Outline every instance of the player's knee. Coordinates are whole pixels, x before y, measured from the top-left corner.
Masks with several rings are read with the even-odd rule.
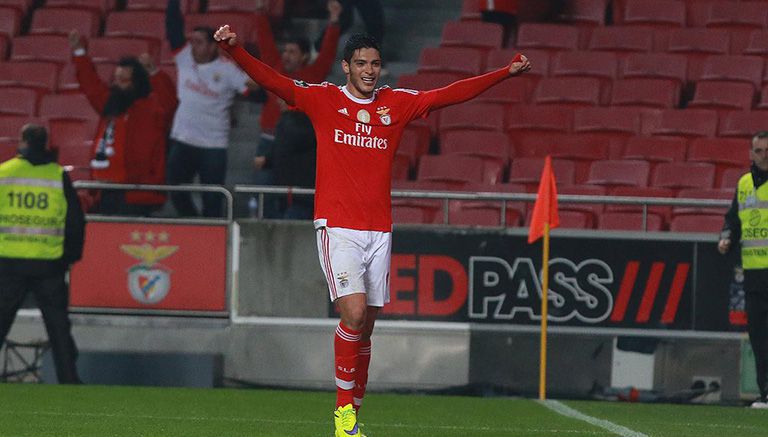
[[[346,325],[351,329],[356,331],[360,331],[364,328],[366,319],[366,313],[365,308],[360,309],[354,308],[348,311],[344,318],[345,325]]]

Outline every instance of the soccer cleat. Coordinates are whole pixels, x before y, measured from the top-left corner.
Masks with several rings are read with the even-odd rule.
[[[750,408],[757,409],[768,409],[768,403],[765,399],[761,398],[760,398],[756,400],[750,405]]]
[[[346,405],[338,408],[334,411],[335,429],[335,437],[361,437],[361,433],[356,418],[356,413],[351,403]]]

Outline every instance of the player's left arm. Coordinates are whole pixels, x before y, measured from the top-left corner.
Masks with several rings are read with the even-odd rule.
[[[488,89],[506,79],[510,77],[517,76],[531,69],[531,63],[525,56],[518,54],[511,60],[509,66],[486,74],[457,81],[445,87],[424,92],[425,98],[431,100],[428,105],[428,110],[434,110],[467,101],[481,94]]]

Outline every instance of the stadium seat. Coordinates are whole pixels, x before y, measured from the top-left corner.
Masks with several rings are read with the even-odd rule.
[[[147,53],[151,55],[153,59],[157,60],[159,55],[159,47],[150,40],[144,39],[125,37],[103,37],[91,39],[88,44],[88,52],[94,63],[117,63],[122,58],[128,56],[137,56],[143,53]]]
[[[434,209],[435,208],[430,208],[411,205],[398,205],[396,204],[392,206],[392,216],[393,224],[430,224],[441,223],[442,221]]]
[[[405,180],[409,179],[411,166],[411,161],[409,157],[405,155],[401,154],[395,154],[392,164],[392,169],[391,176],[392,180]]]
[[[711,5],[715,0],[686,0],[687,18],[687,27],[699,28],[704,27],[709,17]]]
[[[761,1],[741,1],[737,2],[729,1],[718,1],[713,2],[709,10],[709,15],[704,25],[709,28],[728,29],[761,29],[765,27],[768,20],[768,4]]]
[[[49,142],[52,147],[60,150],[66,147],[90,147],[94,137],[96,124],[85,120],[49,120]]]
[[[642,198],[675,198],[676,191],[671,189],[652,187],[642,187],[618,186],[613,188],[609,191],[609,195],[619,197]],[[652,205],[637,203],[633,204],[627,203],[617,203],[615,204],[608,204],[604,207],[606,212],[642,212],[645,210],[656,215],[661,218],[664,223],[668,223],[671,216],[672,207],[664,205]]]
[[[467,183],[482,183],[484,175],[484,163],[480,158],[461,156],[425,155],[419,161],[417,179],[421,181],[432,181],[449,183],[456,188],[460,187]]]
[[[687,161],[692,162],[706,162],[716,165],[716,175],[715,186],[719,186],[724,171],[728,168],[734,168],[741,169],[748,168],[750,163],[747,151],[747,143],[740,139],[718,138],[698,138],[691,141],[688,147]]]
[[[4,162],[12,158],[17,155],[18,145],[13,143],[0,141],[0,162]]]
[[[207,10],[210,12],[226,11],[247,12],[257,12],[257,5],[255,2],[251,2],[239,0],[208,0]]]
[[[626,231],[633,231],[656,232],[663,230],[663,221],[661,217],[656,214],[649,212],[646,216],[641,212],[610,212],[606,211],[598,217],[597,229],[603,230]]]
[[[528,100],[529,91],[527,88],[527,82],[521,82],[514,80],[506,80],[495,85],[473,99],[474,103],[496,103],[504,105],[519,104],[525,104]]]
[[[439,122],[439,131],[443,133],[449,130],[460,129],[487,130],[503,132],[505,124],[505,115],[504,106],[490,103],[474,103],[470,102],[462,104],[450,106],[441,110]]]
[[[692,188],[713,188],[715,179],[715,166],[709,163],[689,162],[669,162],[656,165],[652,173],[650,186],[654,187],[675,189]]]
[[[507,128],[513,142],[517,145],[528,136],[536,135],[547,132],[568,132],[572,130],[574,109],[554,105],[534,106],[515,105],[510,109],[507,119]]]
[[[45,121],[25,115],[14,115],[0,114],[0,143],[8,143],[17,146],[20,134],[20,131],[23,126],[28,123],[36,123],[45,125]]]
[[[647,161],[635,160],[606,160],[604,161],[595,161],[591,163],[588,176],[584,184],[605,186],[610,188],[620,186],[630,186],[643,187],[647,186],[650,169],[650,165]]]
[[[677,28],[686,26],[686,10],[685,3],[674,0],[624,0],[623,10],[616,14],[615,18],[616,24],[627,26],[638,26],[649,27],[657,29]]]
[[[509,173],[509,182],[513,184],[523,184],[528,192],[536,192],[539,185],[544,164],[544,158],[538,157],[534,157],[524,158],[520,157],[512,160]],[[575,178],[576,164],[572,161],[563,159],[552,159],[552,166],[556,181],[558,187],[575,185]]]
[[[756,108],[761,109],[768,109],[768,84],[762,87],[762,88],[760,96],[760,99],[756,106]]]
[[[471,21],[449,21],[444,26],[442,31],[441,46],[450,47],[473,47],[487,49],[501,48],[502,44],[503,30],[501,25],[494,23]]]
[[[98,120],[99,116],[90,104],[84,94],[77,93],[75,94],[47,94],[42,97],[40,104],[39,115],[44,118],[49,119],[91,120],[92,121]]]
[[[765,130],[768,125],[768,111],[734,111],[723,115],[720,119],[718,129],[718,136],[725,137],[730,137],[751,138],[753,134],[761,130]]]
[[[732,191],[736,189],[739,180],[746,172],[747,174],[747,169],[743,169],[727,168],[723,173],[718,188],[727,189]]]
[[[582,25],[591,26],[604,26],[609,0],[571,0],[566,5],[559,17],[559,21],[570,23],[578,26]]]
[[[592,203],[588,203],[578,202],[580,203],[566,201],[563,196],[569,196],[573,195],[580,196],[606,196],[608,191],[606,187],[593,185],[582,185],[558,186],[559,206],[560,211],[574,211],[589,214],[592,223],[596,223],[596,217],[604,211],[604,203],[600,201]]]
[[[715,188],[713,189],[700,189],[692,188],[690,189],[683,189],[679,191],[677,197],[683,199],[707,199],[724,200],[731,201],[734,196],[734,189]],[[721,207],[687,206],[677,206],[672,209],[672,216],[708,214],[723,216],[728,208],[727,206]]]
[[[463,0],[462,5],[460,19],[469,21],[482,19],[482,9],[484,0]]]
[[[580,134],[588,134],[601,137],[610,144],[609,158],[616,159],[620,157],[628,138],[640,134],[642,116],[641,109],[624,107],[594,107],[590,108],[578,108],[574,114],[574,132]]]
[[[17,11],[20,16],[26,16],[33,4],[33,0],[0,0],[0,6],[13,8]]]
[[[681,90],[687,79],[687,59],[685,55],[662,53],[633,53],[628,55],[623,63],[619,76],[625,79],[664,79],[674,81]]]
[[[575,52],[562,52],[555,55],[552,64],[551,75],[555,77],[574,77],[579,78],[592,77],[600,80],[601,88],[601,103],[607,103],[607,98],[610,94],[610,86],[612,81],[617,78],[618,66],[618,61],[617,57],[614,53],[606,52],[598,52],[579,51]]]
[[[732,52],[745,55],[762,56],[768,55],[768,30],[752,30],[749,34],[745,47],[741,52],[733,50],[733,43],[732,46]]]
[[[43,91],[55,91],[58,78],[58,65],[54,63],[48,62],[28,61],[30,62],[8,62],[0,63],[0,86],[20,86],[34,88]]]
[[[620,79],[613,83],[612,89],[611,106],[632,106],[656,108],[670,108],[675,107],[679,104],[680,98],[680,87],[668,79]]]
[[[752,85],[754,90],[758,90],[763,82],[763,58],[755,56],[711,56],[706,58],[703,63],[701,76],[698,78],[698,82],[705,81],[716,81],[739,82],[747,83]]]
[[[724,220],[722,215],[708,215],[701,214],[697,215],[685,215],[674,217],[670,224],[670,232],[685,232],[708,233],[719,233],[723,226]]]
[[[397,87],[424,91],[443,87],[463,78],[463,76],[459,74],[442,72],[444,73],[430,73],[404,74],[400,76],[397,83]]]
[[[161,1],[153,0],[125,0],[125,9],[135,11],[165,11],[167,4]],[[196,12],[199,8],[199,0],[180,0],[180,9],[183,13]],[[253,3],[249,2],[238,1],[243,7],[247,7]]]
[[[90,10],[80,9],[44,7],[45,8],[36,9],[33,15],[29,31],[30,34],[45,34],[68,35],[72,29],[77,29],[81,35],[88,37],[95,36],[99,31],[99,15],[95,12]]]
[[[755,100],[755,89],[752,84],[744,82],[704,82],[697,82],[693,99],[687,104],[687,108],[710,109],[721,111],[734,111],[732,110],[746,111],[751,109]]]
[[[636,136],[628,139],[622,157],[624,159],[632,159],[639,160],[643,159],[653,164],[663,162],[684,161],[686,157],[687,141],[685,138],[677,137],[663,137],[659,136],[653,137]]]
[[[579,46],[579,29],[573,26],[553,24],[535,23],[522,23],[519,29],[516,43],[516,47],[524,51],[527,49],[535,49],[546,50],[552,53],[560,51],[570,51],[577,50]]]
[[[453,155],[473,156],[488,161],[495,162],[505,168],[508,166],[512,150],[508,136],[502,132],[467,130],[452,130],[441,135],[440,144],[440,154]]]
[[[595,216],[589,212],[561,208],[558,212],[559,222],[559,228],[564,229],[594,229],[595,220]],[[530,227],[531,217],[532,213],[528,212],[525,224],[526,227]]]
[[[21,15],[15,8],[0,6],[0,34],[7,36],[5,37],[11,38],[19,34],[20,29]]]
[[[464,75],[466,77],[475,76],[483,72],[484,68],[483,64],[485,60],[485,53],[479,49],[466,47],[429,47],[422,50],[419,59],[419,65],[418,69],[419,73],[426,72],[444,72]]]
[[[714,137],[717,129],[718,116],[716,111],[704,109],[669,109],[663,111],[661,116],[650,129],[651,135],[680,136],[689,138],[698,137]]]
[[[690,28],[670,31],[668,40],[663,48],[666,52],[671,53],[685,54],[688,59],[688,68],[687,77],[689,81],[695,81],[699,79],[703,71],[703,66],[707,58],[714,55],[722,56],[729,54],[730,48],[730,34],[727,30],[707,29]]]
[[[594,137],[588,134],[580,135],[550,133],[523,137],[516,148],[516,156],[523,157],[538,157],[542,158],[549,154],[552,158],[568,159],[576,164],[575,175],[575,183],[580,184],[588,178],[590,164],[594,161],[607,159],[609,155],[610,144],[600,137]]]
[[[393,209],[396,207],[412,207],[421,209],[428,223],[443,223],[443,201],[436,199],[430,199],[414,197],[398,197],[394,196],[392,200]],[[447,182],[434,181],[406,180],[392,180],[392,191],[413,191],[432,192],[436,191],[441,192],[461,189],[464,184],[459,184]]]
[[[158,45],[161,39],[164,39],[164,33],[161,29],[165,29],[165,13],[160,11],[113,11],[108,14],[106,18],[104,32],[103,36],[114,37],[129,37],[150,39],[155,41]],[[190,29],[194,28],[196,25],[186,19],[185,26]],[[237,31],[237,27],[232,28]]]
[[[35,116],[37,112],[38,99],[38,91],[29,88],[3,87],[0,90],[0,114],[12,115]]]
[[[72,56],[70,46],[67,37],[58,35],[28,35],[15,37],[12,42],[12,50],[10,60],[15,61],[38,61],[55,62],[61,64],[68,62]]]
[[[430,132],[428,126],[409,124],[404,130],[399,143],[398,148],[396,153],[406,155],[409,159],[412,167],[414,167],[419,158],[428,153],[430,144]]]
[[[9,49],[9,39],[7,36],[0,34],[0,62],[4,62],[8,57]]]
[[[599,79],[589,78],[568,77],[558,78],[543,78],[538,84],[534,93],[533,99],[533,103],[541,105],[553,104],[563,106],[571,106],[575,108],[587,106],[599,106],[601,99],[601,88]]]
[[[93,11],[100,15],[107,11],[115,8],[115,0],[45,0],[45,7],[50,7],[74,9],[83,9]]]
[[[616,53],[620,58],[634,52],[651,52],[654,47],[654,30],[638,27],[612,26],[599,27],[592,30],[588,46],[588,50],[593,51],[608,51]]]
[[[463,225],[501,226],[502,201],[466,200],[451,200],[449,204],[449,224]],[[487,192],[494,193],[526,193],[524,185],[516,184],[498,184],[494,185],[480,184],[466,184],[461,191],[483,193]],[[526,201],[506,201],[505,224],[509,227],[520,226],[526,211]]]

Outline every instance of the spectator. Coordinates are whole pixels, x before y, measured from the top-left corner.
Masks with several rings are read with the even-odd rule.
[[[276,127],[274,152],[272,156],[276,185],[306,188],[314,188],[315,184],[316,164],[316,151],[317,147],[315,133],[311,121],[302,111],[286,111],[282,115]],[[313,197],[305,195],[289,195],[285,200],[284,205],[280,205],[280,217],[286,219],[302,220],[313,218]]]
[[[165,161],[168,129],[172,115],[177,103],[173,89],[168,87],[172,82],[166,73],[157,71],[150,76],[140,62],[134,57],[123,58],[116,67],[112,84],[108,85],[101,81],[91,60],[87,55],[79,33],[74,29],[69,36],[78,83],[94,109],[101,115],[93,147],[92,174],[94,179],[107,182],[134,184],[163,184],[165,180]],[[99,212],[107,214],[145,215],[164,204],[166,195],[155,192],[140,192],[106,191],[101,194]]]
[[[177,86],[179,105],[174,118],[170,136],[170,147],[168,163],[168,183],[181,184],[191,183],[197,174],[202,184],[223,185],[226,177],[227,153],[231,121],[230,111],[236,95],[258,87],[233,63],[219,57],[218,47],[213,38],[213,29],[205,27],[196,27],[187,42],[185,37],[184,23],[179,0],[169,0],[166,9],[166,36],[173,51],[178,73]],[[219,217],[222,213],[222,196],[218,193],[202,193],[202,215],[206,217]],[[195,216],[200,215],[189,194],[180,192],[171,194],[172,203],[181,216]]]
[[[15,317],[27,294],[32,292],[41,311],[53,353],[54,362],[59,383],[73,384],[80,383],[76,368],[77,349],[71,334],[71,323],[67,314],[69,290],[64,276],[71,265],[82,257],[84,238],[85,221],[78,197],[67,174],[56,162],[52,152],[47,147],[47,133],[44,127],[28,124],[21,129],[19,155],[0,165],[0,227],[0,347],[4,343]]]
[[[768,137],[768,130],[757,133],[751,140],[750,157],[752,161],[750,170],[740,178],[731,206],[727,212],[718,247],[720,254],[727,254],[732,246],[740,244],[742,265],[744,272],[745,307],[747,315],[747,329],[755,360],[757,385],[761,396],[751,404],[752,408],[768,409],[768,258],[766,251],[768,244],[765,239],[767,228],[764,217],[768,214],[768,210],[765,205],[768,200]]]
[[[324,33],[322,46],[315,63],[309,63],[311,53],[310,42],[305,38],[295,37],[287,40],[283,46],[282,52],[278,52],[265,9],[257,15],[256,23],[258,48],[263,62],[280,72],[291,78],[313,83],[325,80],[331,70],[335,58],[340,32],[338,24],[342,9],[341,4],[336,0],[330,0],[327,4],[329,19],[328,31]],[[275,182],[270,161],[275,140],[275,129],[282,111],[288,109],[284,102],[273,94],[269,93],[261,115],[261,136],[254,160],[254,165],[259,172],[257,176],[257,184],[270,185]],[[314,132],[306,141],[311,141],[314,137]],[[268,211],[267,216],[271,216],[272,211]]]
[[[341,2],[342,10],[341,14],[338,20],[341,34],[346,33],[352,26],[354,22],[354,11],[356,8],[364,24],[367,33],[377,39],[383,45],[385,24],[384,21],[384,11],[380,0],[338,0]],[[319,46],[319,39],[315,44]]]

